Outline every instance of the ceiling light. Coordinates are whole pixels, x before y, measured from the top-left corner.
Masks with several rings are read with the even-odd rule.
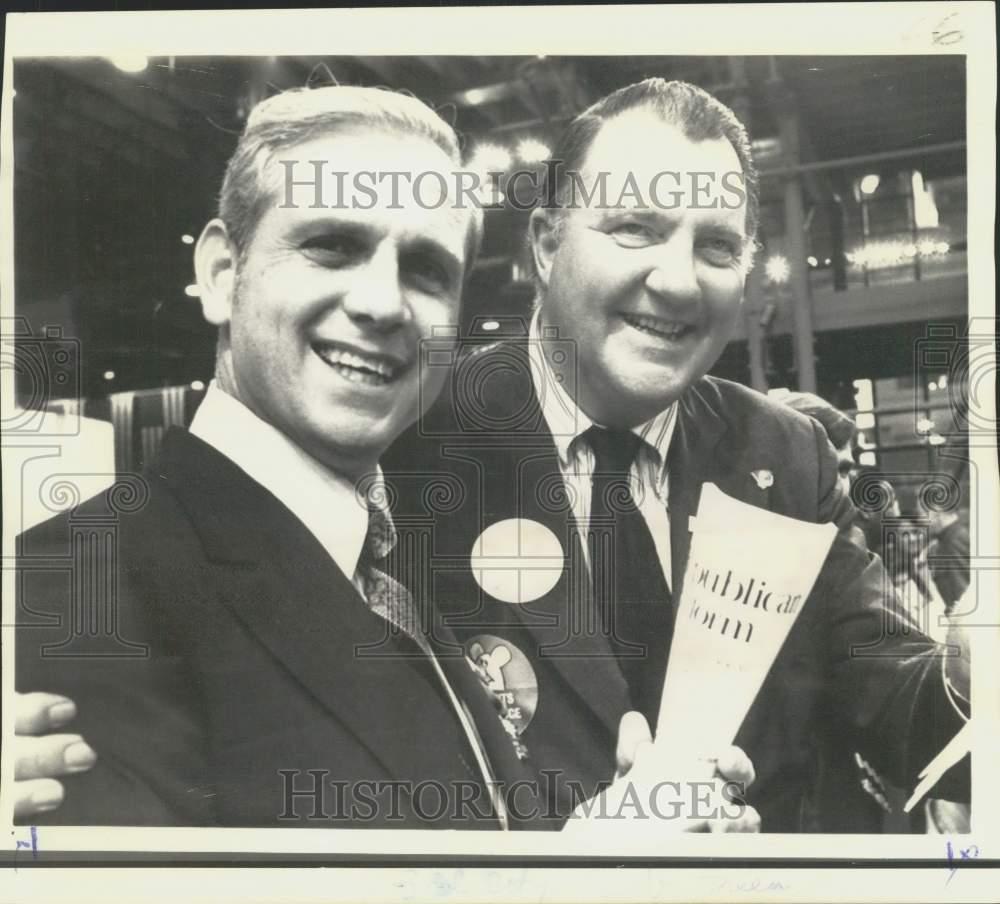
[[[492,332],[498,330],[500,326],[499,322],[495,320],[489,320],[481,323],[481,328],[483,331]]]
[[[134,54],[123,54],[107,58],[111,63],[117,67],[120,71],[133,74],[144,71],[148,65],[148,60],[145,56]]]
[[[203,381],[199,380],[195,380],[191,382],[190,386],[191,390],[200,391],[205,389],[205,385]]]
[[[200,287],[196,284],[191,284],[186,286],[184,290],[185,295],[189,297],[196,298],[200,297]]]
[[[933,190],[925,185],[921,171],[914,170],[911,177],[911,185],[913,200],[914,222],[917,229],[932,229],[939,227],[939,213],[934,198]]]
[[[188,234],[184,234],[180,237],[183,244],[190,245],[194,244],[195,239],[192,235]]]
[[[484,144],[477,147],[471,158],[469,165],[471,169],[482,172],[504,171],[510,166],[512,159],[510,152],[502,146],[491,144]]]
[[[551,150],[543,143],[535,139],[528,138],[521,141],[517,147],[517,156],[523,163],[530,164],[534,164],[547,160],[551,155]]]
[[[104,372],[103,377],[106,381],[110,381],[114,380],[116,375],[113,370],[108,370]]]
[[[775,254],[765,262],[765,272],[768,279],[775,283],[783,283],[788,280],[790,273],[790,269],[788,261],[784,256]]]
[[[866,195],[872,195],[878,189],[880,182],[880,178],[878,174],[869,174],[862,177],[859,185],[861,192]]]

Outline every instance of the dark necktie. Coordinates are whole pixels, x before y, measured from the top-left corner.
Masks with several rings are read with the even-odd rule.
[[[671,597],[653,538],[632,494],[629,477],[632,464],[643,440],[630,431],[612,431],[593,425],[583,435],[595,454],[590,517],[591,569],[596,605],[612,629],[611,644],[629,687],[633,708],[644,714],[654,732],[672,633],[673,610]]]

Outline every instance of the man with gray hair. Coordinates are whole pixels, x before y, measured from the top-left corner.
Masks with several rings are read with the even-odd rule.
[[[61,809],[32,819],[60,824],[185,825],[418,825],[486,827],[509,824],[503,802],[490,791],[491,782],[526,777],[490,701],[471,669],[440,653],[415,617],[411,598],[382,569],[396,538],[380,484],[379,456],[439,392],[443,373],[421,366],[420,354],[452,348],[463,284],[480,241],[481,212],[452,195],[437,208],[384,196],[388,186],[348,181],[326,205],[315,205],[310,160],[344,172],[430,172],[451,186],[461,161],[455,133],[431,109],[409,96],[373,89],[334,87],[280,93],[254,108],[225,175],[217,218],[205,225],[194,252],[204,316],[219,329],[215,377],[189,430],[174,429],[166,437],[161,458],[145,477],[146,502],[130,514],[111,511],[113,494],[100,497],[21,536],[17,687],[66,695],[79,707],[78,729],[97,753],[93,769],[67,777]],[[116,514],[117,634],[143,657],[60,658],[57,641],[73,617],[74,595],[56,570],[32,568],[35,561],[68,559],[75,520]],[[35,800],[36,813],[59,804]],[[458,808],[460,792],[476,805]]]

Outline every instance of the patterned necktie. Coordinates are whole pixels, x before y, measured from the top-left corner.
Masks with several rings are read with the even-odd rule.
[[[591,562],[595,602],[612,627],[611,644],[629,688],[633,708],[644,714],[654,732],[672,633],[673,610],[671,597],[653,538],[646,522],[633,497],[629,477],[632,465],[643,440],[630,431],[612,431],[593,425],[583,435],[595,454],[590,521]]]
[[[478,730],[480,739],[495,769],[513,752],[517,760],[528,759],[528,749],[518,738],[513,724],[506,716],[498,699],[483,683],[478,671],[467,656],[442,649],[439,654],[435,652],[435,631],[430,612],[420,612],[409,590],[379,567],[396,545],[397,534],[389,513],[381,508],[370,505],[368,531],[359,565],[359,570],[369,608],[412,639],[428,657],[434,658],[451,687],[465,708],[468,716]],[[444,626],[436,625],[438,634],[451,634]]]
[[[429,620],[421,616],[408,589],[385,572],[382,567],[397,541],[397,534],[390,515],[385,509],[372,505],[369,509],[368,530],[358,566],[358,571],[363,583],[365,597],[370,609],[413,640],[426,655],[434,655],[427,638],[430,630]]]

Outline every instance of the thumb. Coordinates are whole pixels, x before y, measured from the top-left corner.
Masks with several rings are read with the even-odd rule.
[[[642,714],[636,711],[629,711],[621,718],[616,754],[616,763],[618,775],[624,775],[631,769],[637,758],[639,750],[643,745],[652,744],[652,737],[648,722]]]

